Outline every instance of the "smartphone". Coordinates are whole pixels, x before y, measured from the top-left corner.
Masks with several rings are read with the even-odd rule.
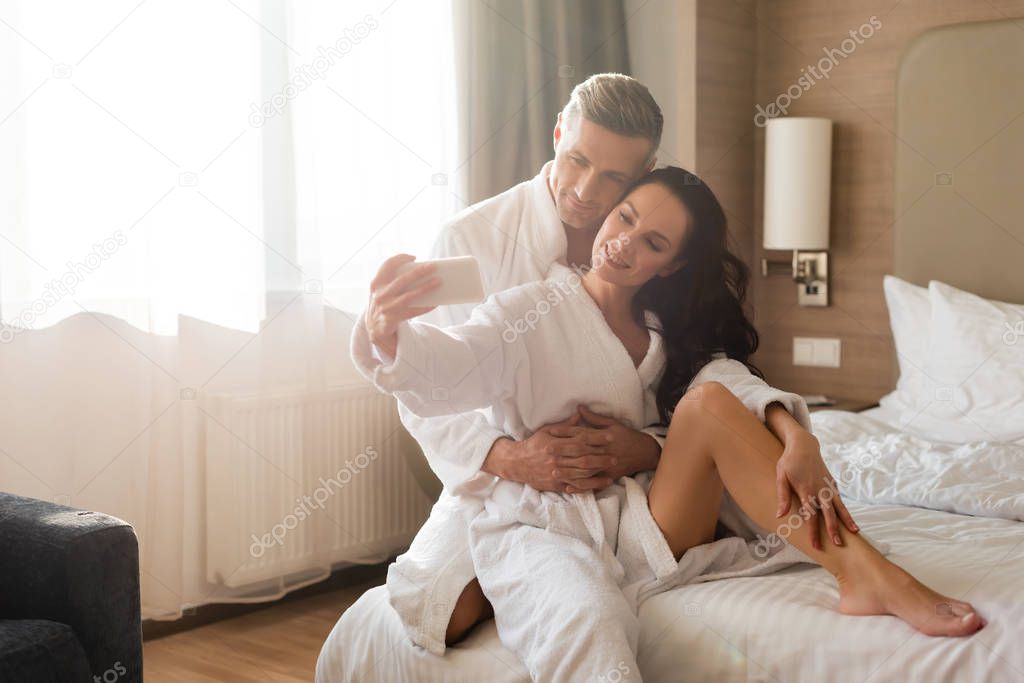
[[[484,291],[477,258],[471,256],[461,256],[405,263],[396,272],[399,276],[417,264],[431,263],[435,266],[434,271],[428,276],[413,283],[409,288],[413,288],[429,277],[439,277],[442,283],[435,289],[424,294],[414,301],[412,305],[428,307],[442,305],[478,303],[484,299]]]

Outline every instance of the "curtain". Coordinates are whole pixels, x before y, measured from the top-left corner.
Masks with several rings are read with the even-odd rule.
[[[447,0],[424,2],[390,0],[372,11],[358,3],[293,3],[288,5],[289,41],[304,57],[288,51],[288,73],[307,74],[321,86],[302,91],[288,106],[295,152],[295,179],[300,260],[305,271],[323,280],[326,300],[346,310],[360,310],[366,299],[366,286],[382,260],[398,252],[427,254],[443,221],[462,205],[450,190],[448,179],[455,151],[455,111],[452,87],[452,41],[450,6]]]
[[[326,559],[312,561],[304,579],[229,588],[207,570],[207,549],[229,539],[207,538],[210,497],[204,477],[207,417],[198,398],[219,394],[266,396],[286,388],[314,393],[355,380],[346,341],[373,271],[384,257],[401,251],[425,255],[442,222],[459,209],[533,175],[550,154],[551,128],[573,85],[595,71],[626,70],[622,8],[620,2],[512,2],[508,0],[363,0],[356,2],[257,0],[130,0],[99,5],[52,0],[8,0],[0,6],[0,461],[0,489],[115,515],[133,524],[139,537],[144,618],[176,618],[192,606],[213,602],[267,600],[331,572]],[[367,554],[358,561],[382,561],[394,548]]]
[[[279,2],[252,0],[210,3],[116,3],[95,8],[68,2],[5,2],[0,10],[0,52],[5,86],[0,93],[0,182],[2,186],[0,257],[0,314],[9,326],[41,329],[82,310],[107,313],[150,333],[174,335],[180,314],[253,333],[272,312],[275,293],[322,287],[328,299],[351,311],[361,308],[369,276],[383,258],[400,250],[425,253],[442,221],[458,206],[445,182],[454,156],[451,23],[448,1]]]
[[[594,73],[609,72],[629,73],[625,14],[622,0],[564,0],[556,3],[539,0],[453,0],[456,88],[459,128],[456,194],[470,204],[494,195],[534,175],[553,154],[552,132],[557,115],[563,108],[573,87]]]
[[[276,581],[228,590],[205,564],[207,539],[203,414],[198,397],[222,393],[262,396],[286,389],[314,392],[357,379],[346,352],[348,336],[373,271],[384,257],[401,251],[424,255],[443,221],[458,204],[447,182],[454,157],[451,20],[448,1],[369,0],[356,2],[251,0],[87,3],[9,0],[0,5],[0,387],[0,489],[115,515],[133,524],[139,537],[144,618],[176,618],[191,606],[212,602],[270,600],[299,584]],[[311,582],[329,574],[327,561],[308,567]],[[381,562],[388,552],[360,559]]]

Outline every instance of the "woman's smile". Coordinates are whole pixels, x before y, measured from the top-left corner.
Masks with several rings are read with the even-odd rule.
[[[624,270],[630,268],[630,265],[615,253],[618,250],[612,248],[612,241],[607,241],[601,248],[600,254],[608,265],[614,269],[619,270]]]

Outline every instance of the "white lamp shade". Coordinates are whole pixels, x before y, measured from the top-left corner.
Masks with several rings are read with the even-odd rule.
[[[826,250],[829,246],[829,234],[832,121],[824,118],[786,117],[769,119],[766,128],[764,194],[764,248],[782,250]]]

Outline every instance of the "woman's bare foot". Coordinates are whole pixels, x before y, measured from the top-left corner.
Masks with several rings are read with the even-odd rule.
[[[878,559],[859,571],[838,578],[840,597],[839,612],[851,615],[891,614],[900,618],[926,635],[939,636],[961,636],[970,635],[981,629],[986,623],[970,604],[941,595],[921,583],[903,569],[883,558]]]

